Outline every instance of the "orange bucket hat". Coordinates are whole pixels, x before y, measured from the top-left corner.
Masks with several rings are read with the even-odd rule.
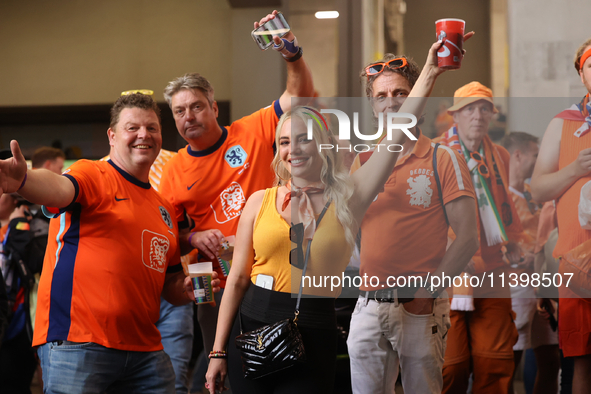
[[[490,102],[493,106],[493,112],[498,114],[498,111],[494,105],[492,98],[493,97],[492,90],[478,82],[473,81],[457,89],[454,94],[454,104],[446,111],[451,114],[461,109],[467,105],[480,100],[484,100]]]

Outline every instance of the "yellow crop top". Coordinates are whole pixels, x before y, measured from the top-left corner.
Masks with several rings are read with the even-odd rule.
[[[290,226],[277,211],[276,200],[278,187],[266,189],[262,204],[254,226],[253,243],[255,258],[251,274],[251,281],[255,284],[257,275],[262,274],[272,276],[274,280],[273,290],[281,292],[297,293],[300,283],[302,270],[292,267],[289,262],[289,255],[292,245],[289,236]],[[340,294],[341,287],[335,288],[331,291],[331,279],[325,277],[336,276],[340,277],[348,264],[351,254],[351,249],[346,241],[344,231],[336,216],[334,204],[331,204],[315,233],[306,276],[311,278],[305,280],[303,294],[335,297]],[[304,252],[307,246],[307,240],[304,244]]]

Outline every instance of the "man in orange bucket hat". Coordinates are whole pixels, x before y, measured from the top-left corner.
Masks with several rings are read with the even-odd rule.
[[[508,393],[514,365],[512,348],[517,339],[517,331],[513,319],[510,290],[497,281],[500,275],[504,274],[507,266],[503,251],[505,245],[511,252],[506,255],[510,262],[517,263],[521,256],[521,249],[512,240],[518,240],[523,234],[521,223],[509,193],[508,170],[510,156],[506,149],[493,143],[488,135],[488,129],[492,116],[499,111],[494,107],[492,90],[478,82],[472,82],[456,90],[453,105],[447,110],[454,117],[454,125],[440,137],[439,143],[458,150],[468,164],[477,196],[476,205],[479,222],[479,233],[480,247],[465,270],[467,274],[487,278],[481,287],[454,289],[450,316],[452,325],[449,331],[443,371],[444,386],[443,393],[458,393],[467,391],[470,372],[473,372],[473,393],[493,392],[498,393]],[[495,282],[487,279],[492,275]],[[450,232],[450,238],[455,238],[454,234]]]

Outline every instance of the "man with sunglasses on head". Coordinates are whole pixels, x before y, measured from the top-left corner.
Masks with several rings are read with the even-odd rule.
[[[498,279],[499,275],[506,274],[507,260],[513,265],[521,261],[521,248],[513,240],[521,240],[523,236],[522,226],[509,191],[509,154],[505,148],[492,142],[488,134],[488,128],[493,115],[497,110],[493,103],[492,90],[477,82],[472,82],[456,90],[454,97],[454,105],[447,110],[453,116],[455,125],[440,137],[439,142],[457,151],[467,163],[476,195],[476,207],[470,208],[477,211],[480,246],[464,273],[489,278],[490,274],[496,279],[491,286],[491,280],[484,280],[481,287],[463,288],[465,294],[458,296],[460,289],[455,288],[451,308],[451,327],[449,331],[443,371],[444,383],[443,393],[463,393],[467,391],[470,373],[473,373],[472,393],[476,394],[485,392],[508,393],[514,366],[513,347],[518,339],[511,305],[511,296],[509,286],[503,287]],[[502,249],[505,244],[507,249],[506,259]]]
[[[281,96],[269,106],[238,120],[223,128],[217,123],[218,107],[214,97],[214,89],[207,79],[196,73],[186,74],[170,82],[164,90],[164,96],[172,111],[178,131],[188,145],[169,161],[164,168],[159,191],[173,204],[174,215],[179,224],[180,240],[183,253],[192,253],[192,260],[212,261],[224,287],[230,264],[220,258],[219,252],[226,238],[235,235],[240,217],[247,199],[256,191],[273,186],[274,174],[271,165],[275,149],[275,131],[279,119],[284,112],[290,109],[295,97],[313,97],[314,91],[311,72],[302,55],[302,51],[293,33],[289,33],[281,39],[276,36],[274,49],[281,53],[286,62],[287,70],[287,87]],[[198,306],[198,320],[201,327],[206,355],[212,350],[221,294],[215,296],[217,305],[202,304]],[[278,11],[274,11],[254,24],[255,28],[276,17]]]
[[[361,224],[360,276],[379,277],[380,282],[376,287],[364,282],[353,314],[347,343],[351,362],[352,387],[354,393],[393,393],[400,367],[404,392],[417,393],[440,393],[442,388],[442,370],[446,336],[449,326],[449,300],[444,286],[433,286],[426,278],[430,275],[452,275],[459,274],[477,248],[476,223],[474,212],[474,192],[466,164],[452,148],[436,146],[416,127],[412,131],[417,140],[407,140],[393,171],[381,192],[370,206]],[[361,78],[366,81],[366,92],[376,116],[382,112],[397,112],[418,78],[432,78],[432,84],[443,71],[437,67],[436,44],[431,49],[427,62],[420,75],[418,66],[413,60],[388,54],[382,60],[368,65],[361,73]],[[353,172],[366,162],[371,155],[372,151],[358,154],[352,168]],[[457,238],[446,252],[448,226],[456,232]],[[421,281],[411,284],[411,276],[420,277]]]

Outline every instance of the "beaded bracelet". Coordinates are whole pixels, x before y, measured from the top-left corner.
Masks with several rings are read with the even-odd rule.
[[[226,351],[211,351],[209,354],[208,358],[210,359],[215,358],[220,358],[225,359],[228,357]]]

